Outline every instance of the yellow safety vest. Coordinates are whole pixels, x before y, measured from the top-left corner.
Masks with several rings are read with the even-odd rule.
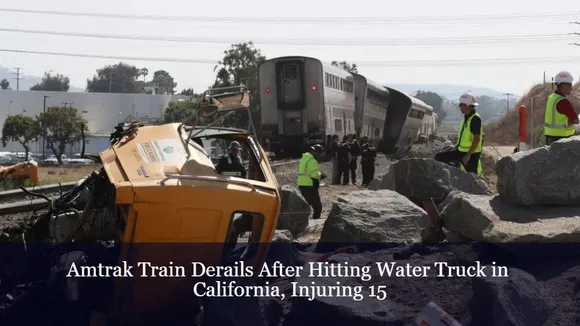
[[[308,152],[303,154],[301,159],[299,163],[298,171],[297,184],[299,186],[313,186],[313,179],[320,179],[321,174],[319,170],[318,163],[314,157],[311,153]]]
[[[473,140],[475,135],[471,132],[470,125],[472,119],[476,116],[481,119],[480,115],[476,112],[467,119],[463,119],[458,129],[458,141],[457,145],[458,151],[466,153],[470,151]],[[479,154],[482,150],[483,134],[484,134],[483,129],[483,123],[481,123],[481,136],[477,147],[474,152]]]
[[[567,137],[575,134],[575,127],[572,125],[568,126],[568,117],[565,115],[558,112],[556,106],[561,100],[566,99],[566,97],[556,93],[552,93],[549,97],[546,104],[545,117],[544,132],[546,136]]]

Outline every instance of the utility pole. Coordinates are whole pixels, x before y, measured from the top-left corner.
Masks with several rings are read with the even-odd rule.
[[[12,73],[17,76],[15,77],[17,78],[13,78],[15,79],[17,83],[16,89],[18,92],[19,88],[19,83],[21,74],[20,73],[21,68],[19,67],[17,67],[13,69],[16,69],[16,73]]]
[[[46,151],[46,145],[45,138],[44,136],[42,139],[42,156],[43,160],[46,159],[46,154],[45,149]],[[46,99],[51,97],[44,95],[43,104],[43,113],[47,112],[46,111]],[[47,129],[45,125],[44,128],[44,133],[46,137],[47,131]]]
[[[507,96],[507,103],[506,112],[508,112],[510,107],[510,96],[512,96],[515,94],[507,93],[502,94],[506,96]]]

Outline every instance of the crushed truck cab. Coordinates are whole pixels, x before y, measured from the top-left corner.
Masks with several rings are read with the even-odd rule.
[[[98,325],[121,325],[142,324],[161,317],[165,323],[179,312],[165,313],[167,309],[184,308],[179,313],[195,312],[204,305],[204,299],[194,296],[193,287],[199,281],[213,281],[203,276],[193,277],[193,262],[206,266],[243,265],[259,270],[265,261],[268,248],[276,227],[281,205],[279,186],[265,153],[252,134],[253,127],[249,110],[249,92],[242,87],[224,89],[211,89],[205,93],[193,119],[188,122],[149,126],[134,122],[119,125],[111,136],[111,147],[99,154],[103,167],[78,182],[76,187],[55,200],[48,213],[38,218],[34,234],[47,234],[54,245],[46,255],[59,257],[50,270],[60,270],[68,263],[70,251],[81,252],[95,265],[132,266],[133,275],[108,279],[99,288],[114,289],[106,294],[78,293],[84,288],[72,283],[87,281],[81,277],[67,286],[67,290],[74,294],[62,299],[66,302],[78,302],[81,297],[99,296],[98,308],[89,308],[93,320],[107,321]],[[227,148],[234,148],[229,159],[239,163],[238,168],[247,171],[244,178],[218,173],[214,161],[228,158]],[[101,249],[82,249],[87,245],[94,247],[103,243],[111,244],[113,256],[105,258],[88,257]],[[248,120],[248,127],[241,126],[244,115]],[[49,290],[61,293],[61,288]]]

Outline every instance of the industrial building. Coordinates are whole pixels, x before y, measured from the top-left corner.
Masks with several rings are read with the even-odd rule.
[[[126,120],[154,121],[162,118],[165,110],[169,102],[182,98],[187,98],[187,96],[173,95],[129,94],[99,93],[29,91],[0,90],[0,122],[3,127],[7,115],[23,114],[29,116],[35,116],[42,112],[45,107],[58,106],[73,106],[88,122],[88,128],[91,136],[87,138],[86,153],[98,153],[109,147],[109,136],[115,125]],[[21,152],[24,148],[18,143],[10,141],[5,148],[0,148],[0,152]],[[67,147],[65,155],[69,157],[80,152],[81,146],[80,142]],[[31,152],[42,153],[42,140],[37,143],[31,144]]]

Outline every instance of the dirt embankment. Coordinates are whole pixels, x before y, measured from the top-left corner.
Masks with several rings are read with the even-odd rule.
[[[543,129],[545,105],[548,97],[553,91],[552,84],[538,84],[533,87],[518,101],[516,105],[499,119],[488,124],[485,128],[485,140],[487,145],[497,145],[516,146],[518,139],[518,130],[519,120],[517,108],[521,105],[525,105],[528,109],[528,115],[533,109],[534,143],[535,146],[544,144]],[[569,96],[577,112],[580,111],[580,82],[573,86],[572,94]],[[528,128],[529,130],[531,121],[528,117]]]

